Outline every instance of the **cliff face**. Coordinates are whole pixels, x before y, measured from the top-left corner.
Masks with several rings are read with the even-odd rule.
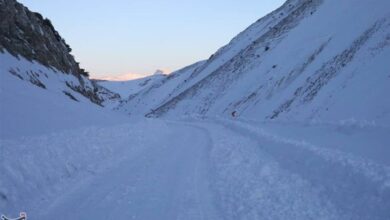
[[[1,70],[16,76],[20,79],[31,83],[44,89],[49,89],[59,82],[63,86],[55,88],[61,88],[62,92],[73,100],[78,101],[74,93],[79,93],[95,104],[102,105],[108,100],[119,100],[120,96],[98,85],[94,82],[88,79],[88,74],[85,70],[80,68],[79,64],[70,53],[71,49],[70,47],[55,29],[49,19],[45,18],[39,13],[32,12],[26,7],[14,0],[0,0],[0,51],[2,55],[0,56]],[[17,59],[13,59],[7,55],[8,53]]]
[[[79,65],[71,54],[71,48],[67,45],[65,41],[54,28],[50,20],[42,16],[41,14],[29,11],[29,9],[14,0],[0,0],[0,35],[2,36],[0,39],[0,48],[5,48],[9,52],[15,56],[20,55],[30,60],[35,60],[46,66],[56,67],[56,69],[67,73],[87,75],[87,73],[79,67]]]

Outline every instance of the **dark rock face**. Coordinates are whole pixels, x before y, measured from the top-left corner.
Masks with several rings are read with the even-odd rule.
[[[21,56],[31,61],[36,61],[47,67],[67,74],[71,74],[75,77],[77,82],[66,82],[66,86],[72,90],[81,94],[86,97],[94,103],[102,106],[104,101],[109,100],[115,100],[120,99],[119,95],[108,90],[98,85],[94,82],[88,79],[88,74],[85,70],[80,68],[79,64],[70,53],[71,49],[70,47],[54,28],[50,20],[38,13],[32,12],[26,7],[14,0],[0,0],[0,52],[6,50],[15,57]],[[35,85],[45,89],[45,84],[40,81],[39,76],[43,73],[37,73],[29,72],[25,74],[19,73],[14,69],[9,72],[22,80],[28,81]],[[50,76],[45,75],[46,78],[50,78]]]
[[[45,18],[38,13],[32,12],[21,4],[14,0],[0,0],[0,48],[4,48],[13,55],[20,55],[30,60],[35,60],[49,67],[54,67],[58,70],[76,75],[80,74],[87,75],[87,73],[79,67],[79,65],[71,54],[71,48],[67,45],[65,41],[54,28],[49,19]]]

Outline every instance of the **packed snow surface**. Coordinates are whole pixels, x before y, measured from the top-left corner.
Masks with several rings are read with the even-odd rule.
[[[234,219],[387,219],[390,215],[390,193],[389,128],[367,126],[341,125],[261,124],[245,121],[207,118],[172,121],[152,119],[135,119],[115,125],[93,126],[34,136],[1,140],[0,193],[0,211],[11,215],[24,209],[32,219]]]
[[[95,88],[88,79],[80,80],[73,76],[5,52],[0,54],[0,213],[12,217],[25,210],[30,219],[50,220],[87,219],[193,220],[314,219],[390,219],[390,105],[389,92],[390,22],[389,1],[385,0],[328,0],[289,0],[279,9],[256,22],[207,60],[196,63],[166,76],[154,76],[130,82],[98,82],[102,85],[121,95],[121,101],[114,93],[99,87],[101,96],[106,98],[99,107],[74,88]]]
[[[390,215],[390,162],[389,158],[390,128],[373,123],[349,120],[335,122],[281,123],[217,117],[206,118],[186,117],[172,121],[165,119],[148,119],[141,117],[125,117],[93,104],[88,100],[77,102],[59,92],[49,91],[26,82],[7,72],[2,74],[1,106],[0,171],[0,212],[9,216],[15,216],[21,211],[26,211],[31,219],[49,220],[55,219],[194,219],[387,219]]]

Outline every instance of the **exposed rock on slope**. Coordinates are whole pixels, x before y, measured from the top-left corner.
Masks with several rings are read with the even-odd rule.
[[[14,0],[4,0],[0,2],[0,35],[2,36],[0,39],[0,47],[4,48],[14,56],[20,55],[30,60],[35,60],[47,66],[51,66],[61,71],[69,73],[87,75],[87,73],[81,69],[78,64],[70,53],[71,49],[70,47],[54,28],[50,20],[42,16],[41,14],[32,12],[25,7]]]
[[[390,92],[389,82],[390,32],[390,2],[385,0],[366,1],[362,0],[349,0],[341,2],[334,0],[289,0],[280,8],[253,24],[216,53],[178,84],[168,99],[165,95],[161,105],[145,113],[151,117],[186,115],[214,116],[219,115],[231,116],[233,111],[240,117],[255,118],[259,120],[336,121],[352,118],[357,120],[374,121],[385,125],[390,125],[390,103],[387,96]],[[162,91],[157,88],[150,91],[150,97],[155,98]],[[136,112],[131,104],[122,107]]]
[[[70,75],[70,77],[59,77],[68,79],[63,81],[64,85],[64,93],[72,99],[76,100],[67,89],[81,94],[89,99],[95,104],[102,105],[108,100],[115,100],[119,99],[119,95],[115,94],[91,81],[88,78],[88,73],[81,68],[70,53],[71,49],[55,29],[49,19],[45,18],[38,13],[32,12],[21,4],[14,0],[0,0],[0,52],[3,53],[0,60],[2,63],[1,70],[9,73],[21,79],[29,82],[44,89],[48,88],[50,83],[54,80],[58,80],[56,75],[60,74]],[[7,52],[11,54],[15,57],[19,57],[19,62],[7,56]],[[35,70],[29,68],[29,64],[22,59],[26,59],[30,61]],[[48,68],[46,71],[44,67],[38,68],[39,63]],[[19,68],[22,64],[24,68]]]

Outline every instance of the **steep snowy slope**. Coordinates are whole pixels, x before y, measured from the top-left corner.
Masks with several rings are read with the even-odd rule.
[[[18,78],[22,81],[29,82],[43,89],[54,90],[61,92],[65,95],[74,100],[78,100],[70,91],[81,94],[92,102],[99,105],[103,105],[107,102],[119,100],[119,95],[115,94],[91,81],[88,78],[88,74],[84,69],[80,68],[79,64],[70,53],[71,49],[70,47],[54,28],[49,19],[45,18],[39,13],[32,12],[21,4],[14,0],[4,0],[0,2],[0,60],[1,64],[0,68],[1,74],[10,74]],[[57,86],[53,87],[53,84],[61,84],[60,88]]]
[[[142,86],[138,91],[126,99],[124,99],[120,105],[116,107],[116,109],[127,114],[132,115],[143,115],[146,113],[159,106],[173,97],[180,90],[181,86],[187,84],[191,79],[192,74],[197,71],[200,66],[201,68],[206,61],[201,61],[184,68],[174,72],[165,77]]]
[[[48,199],[53,200],[53,195],[57,196],[64,193],[63,187],[70,184],[76,177],[85,176],[95,171],[99,164],[107,158],[112,158],[114,145],[112,143],[108,146],[104,145],[101,138],[105,136],[109,139],[119,138],[114,133],[110,133],[109,129],[104,131],[96,129],[124,123],[129,119],[92,103],[90,99],[68,87],[67,84],[79,85],[80,81],[73,75],[48,68],[36,62],[31,62],[21,57],[17,58],[7,53],[0,53],[0,213],[11,217],[22,210],[30,214],[31,208]],[[75,139],[83,141],[74,144]],[[86,83],[90,81],[82,76]],[[44,206],[39,206],[42,211]],[[114,161],[119,158],[115,157]]]
[[[69,87],[68,84],[79,85],[79,80],[72,75],[55,71],[35,62],[28,61],[23,58],[18,59],[7,53],[0,53],[0,138],[7,138],[46,133],[66,129],[73,129],[77,127],[87,126],[99,124],[113,123],[117,122],[115,114],[99,106],[92,103],[91,100]],[[84,88],[94,87],[84,83]],[[83,77],[86,83],[91,82]]]
[[[0,0],[0,214],[13,216],[23,209],[28,213],[32,207],[43,201],[67,183],[71,182],[73,177],[88,173],[94,170],[98,162],[110,156],[110,149],[96,148],[97,143],[102,144],[101,140],[92,141],[93,136],[100,137],[105,134],[115,139],[115,134],[104,132],[97,135],[98,131],[92,128],[115,125],[122,123],[128,119],[109,111],[101,106],[118,99],[119,95],[113,93],[89,80],[86,73],[80,68],[69,51],[64,41],[48,22],[39,14],[31,12],[20,4],[12,0]],[[82,143],[72,144],[75,139],[83,139]]]
[[[110,91],[90,80],[87,73],[81,68],[70,53],[71,49],[65,42],[54,28],[49,20],[44,18],[38,13],[33,12],[14,0],[2,0],[0,6],[0,138],[10,138],[38,134],[66,129],[72,129],[78,127],[102,123],[109,123],[108,114],[101,106],[119,101],[120,96]],[[112,120],[115,121],[115,115]]]
[[[141,90],[153,84],[162,80],[167,76],[163,74],[155,74],[146,77],[132,80],[124,81],[112,81],[100,80],[96,80],[97,84],[98,84],[120,95],[122,99],[126,99],[131,95],[133,95],[137,93]]]
[[[236,37],[231,43],[221,49],[205,63],[192,72],[186,80],[179,83],[170,100],[164,100],[161,106],[153,109],[148,115],[156,117],[174,115],[224,115],[229,116],[235,111],[239,116],[258,119],[295,120],[337,121],[352,118],[359,121],[372,121],[384,125],[390,125],[390,102],[387,96],[390,92],[389,58],[390,54],[390,2],[385,0],[364,1],[364,0],[330,1],[316,0],[305,1],[289,0],[279,9],[258,21]],[[128,109],[133,107],[129,105],[121,107]]]

